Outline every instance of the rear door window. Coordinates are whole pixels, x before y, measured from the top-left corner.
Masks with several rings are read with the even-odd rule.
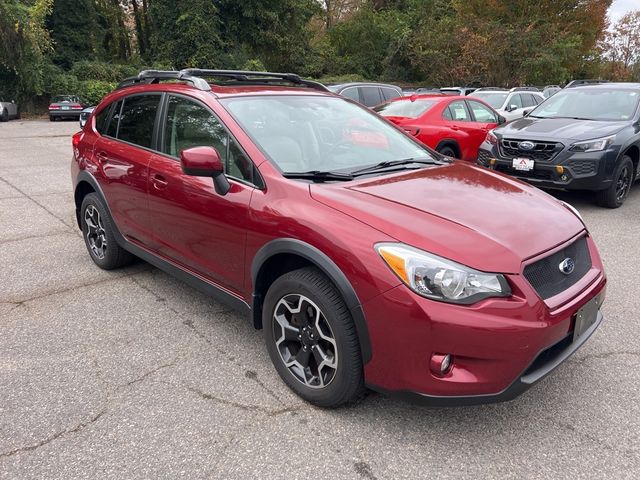
[[[362,103],[367,106],[370,107],[378,105],[382,103],[382,99],[379,87],[366,86],[364,87],[360,87],[362,98]]]
[[[526,107],[536,106],[537,104],[534,96],[530,94],[522,94],[523,98],[524,96],[523,106]]]
[[[156,117],[161,97],[158,93],[153,95],[137,95],[125,98],[124,105],[121,112],[117,138],[120,140],[146,148],[152,148],[153,144],[153,134]]]

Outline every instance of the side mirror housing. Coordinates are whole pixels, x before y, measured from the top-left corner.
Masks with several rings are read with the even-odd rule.
[[[221,195],[226,195],[230,189],[230,185],[224,173],[223,165],[220,157],[218,153],[213,147],[202,146],[182,150],[180,153],[181,166],[184,173],[188,175],[202,177],[212,177],[216,192]]]
[[[512,104],[508,106],[507,111],[510,112],[515,110],[519,107],[516,106],[518,105]]]
[[[524,117],[528,116],[531,110],[524,110],[523,113],[523,117]]]
[[[498,115],[498,124],[501,125],[506,123],[506,118],[501,115]]]

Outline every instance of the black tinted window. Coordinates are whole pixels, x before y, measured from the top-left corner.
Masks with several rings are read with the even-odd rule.
[[[254,167],[251,161],[236,144],[219,121],[208,108],[184,98],[171,96],[168,102],[167,120],[165,130],[163,152],[178,158],[182,150],[198,146],[210,146],[216,149],[225,167],[225,172],[230,176],[254,182]]]
[[[121,115],[117,137],[118,139],[147,148],[151,148],[156,115],[160,99],[160,95],[136,95],[138,96],[126,97]]]
[[[379,87],[360,87],[362,98],[362,103],[367,106],[372,107],[370,106],[375,106],[383,102],[382,100]]]
[[[106,127],[106,123],[110,110],[113,105],[110,104],[96,115],[95,120],[95,124],[96,130],[100,133],[104,133]]]
[[[111,137],[117,137],[118,126],[122,103],[120,99],[115,105],[111,119],[106,129],[105,134]]]

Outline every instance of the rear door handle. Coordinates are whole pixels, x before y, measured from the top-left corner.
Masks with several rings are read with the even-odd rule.
[[[159,174],[154,174],[152,178],[152,183],[156,189],[161,190],[165,189],[168,185],[168,180],[167,182],[166,178]]]
[[[454,125],[454,126],[451,127],[453,131],[454,130],[460,130],[460,127]]]

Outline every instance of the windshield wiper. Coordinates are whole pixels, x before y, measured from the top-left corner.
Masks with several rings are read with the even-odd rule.
[[[352,175],[348,173],[343,173],[327,171],[315,170],[310,171],[300,172],[284,172],[283,175],[285,178],[296,179],[307,179],[320,182],[327,181],[348,181],[353,179]]]
[[[410,158],[388,161],[384,161],[377,164],[350,172],[351,176],[356,176],[383,170],[389,168],[417,164],[439,165],[445,162],[425,157],[422,158]]]

